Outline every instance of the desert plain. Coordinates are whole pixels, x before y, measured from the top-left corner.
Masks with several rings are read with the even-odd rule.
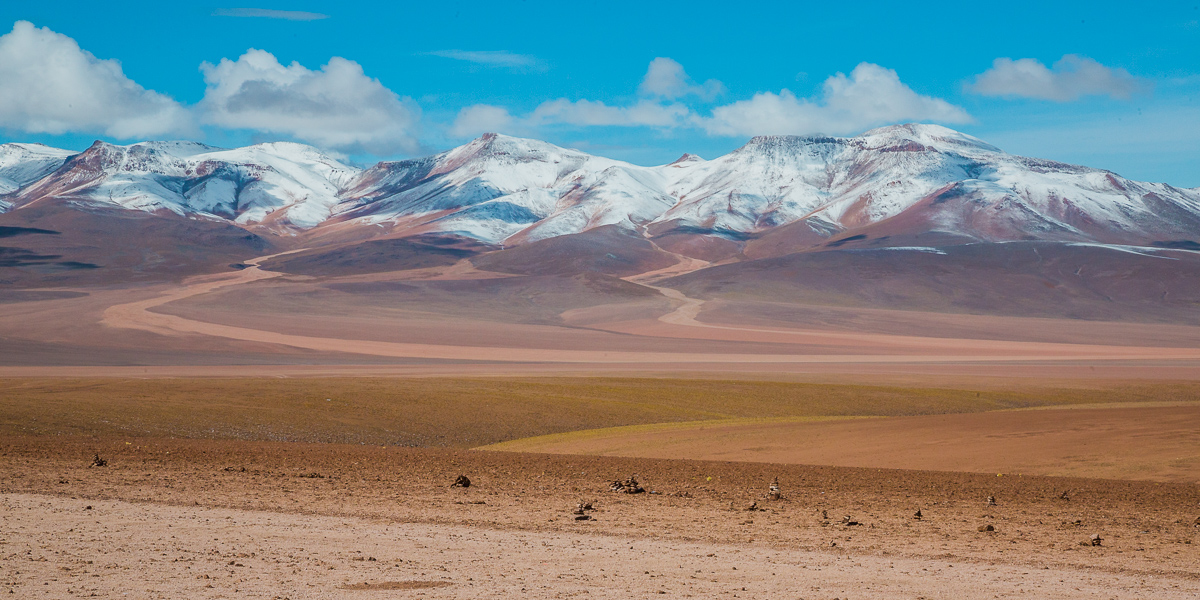
[[[154,283],[29,287],[0,290],[0,590],[21,598],[237,598],[730,597],[759,598],[1195,598],[1200,590],[1200,327],[1184,312],[1115,314],[1103,300],[1078,299],[1058,314],[1012,310],[974,311],[911,294],[903,303],[828,295],[800,299],[753,291],[723,294],[685,278],[691,263],[629,274],[529,275],[465,261],[350,273],[285,254],[244,261],[226,271]],[[613,493],[611,483],[635,478],[644,492]],[[451,487],[462,474],[471,486]]]

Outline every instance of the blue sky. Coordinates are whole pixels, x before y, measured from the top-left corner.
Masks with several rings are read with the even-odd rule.
[[[1083,3],[832,3],[733,4],[726,2],[495,3],[298,2],[248,5],[146,2],[5,3],[0,9],[0,137],[81,149],[95,139],[123,142],[184,137],[223,146],[282,139],[308,142],[361,162],[425,154],[457,145],[487,129],[536,138],[642,164],[669,162],[685,151],[711,157],[731,151],[753,134],[855,134],[877,125],[909,121],[938,122],[985,139],[1011,152],[1111,169],[1128,177],[1200,187],[1200,0],[1146,5]]]

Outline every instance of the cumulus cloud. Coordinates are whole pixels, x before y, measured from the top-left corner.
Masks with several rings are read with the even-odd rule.
[[[119,61],[103,60],[80,48],[75,40],[46,28],[38,28],[26,21],[17,21],[11,32],[0,37],[0,127],[30,133],[62,134],[67,132],[100,133],[122,139],[192,132],[191,117],[187,110],[169,97],[144,88],[125,76]]]
[[[424,53],[425,55],[434,56],[473,63],[482,66],[515,69],[522,69],[545,70],[545,63],[533,56],[513,53],[506,51],[475,51],[453,50],[441,50]]]
[[[328,15],[313,12],[265,9],[257,8],[221,8],[215,10],[211,15],[216,16],[254,18],[263,18],[298,21],[310,21],[326,19]]]
[[[470,106],[461,110],[447,132],[453,137],[473,137],[486,132],[496,132],[523,135],[537,135],[540,127],[565,125],[579,127],[644,127],[671,128],[685,125],[694,116],[689,108],[679,103],[666,104],[647,100],[643,100],[628,106],[614,106],[598,101],[557,99],[541,103],[529,114],[519,117],[514,116],[504,107],[482,104]]]
[[[825,80],[821,95],[815,98],[803,98],[786,89],[776,93],[763,91],[750,98],[713,108],[707,117],[688,106],[681,98],[710,96],[724,87],[712,80],[702,85],[694,84],[678,62],[665,58],[657,58],[651,63],[639,89],[643,97],[628,104],[618,105],[587,99],[575,100],[559,99],[543,102],[527,115],[515,116],[501,106],[477,105],[463,109],[448,132],[455,137],[473,136],[488,131],[510,131],[535,133],[546,126],[605,127],[698,128],[716,136],[745,136],[779,134],[852,134],[876,126],[909,121],[932,121],[951,124],[972,122],[972,118],[965,110],[941,99],[919,94],[903,83],[895,71],[870,63],[859,64],[849,75],[839,73]]]
[[[296,62],[285,67],[269,52],[251,49],[234,61],[223,59],[216,65],[204,63],[201,68],[207,88],[200,105],[206,123],[226,128],[251,130],[289,136],[329,149],[354,154],[365,152],[378,155],[417,151],[418,143],[414,136],[419,120],[420,110],[412,100],[400,97],[373,78],[366,76],[358,63],[336,56],[319,70],[310,70]]]
[[[937,98],[920,95],[902,82],[895,71],[870,63],[861,63],[848,75],[839,73],[825,80],[821,97],[814,99],[802,98],[785,89],[779,93],[761,92],[749,99],[714,108],[711,117],[698,118],[697,123],[712,135],[741,136],[772,134],[794,134],[799,135],[816,133],[839,134],[855,133],[874,126],[905,121],[933,121],[945,123],[967,123],[973,120],[964,109]]]
[[[1037,59],[1028,58],[1013,60],[1009,58],[997,58],[990,69],[978,75],[968,89],[977,94],[988,96],[1021,97],[1065,102],[1091,95],[1105,95],[1116,98],[1125,99],[1144,87],[1144,83],[1131,75],[1124,69],[1108,67],[1090,58],[1077,55],[1065,55],[1049,69]]]
[[[532,112],[520,117],[513,116],[506,108],[484,104],[463,108],[447,132],[453,137],[471,137],[489,131],[510,132],[536,135],[540,127],[565,125],[580,127],[640,127],[673,128],[687,125],[696,117],[688,106],[672,100],[689,95],[707,98],[724,91],[724,86],[712,79],[702,85],[696,85],[687,75],[680,64],[670,58],[656,58],[651,62],[638,92],[651,98],[643,98],[627,105],[614,105],[589,99],[571,100],[563,98],[542,102]]]
[[[599,101],[559,99],[542,103],[533,111],[528,120],[532,125],[553,124],[564,124],[580,126],[627,126],[672,127],[682,124],[691,113],[690,109],[679,103],[665,104],[644,100],[628,106],[611,106]]]
[[[506,108],[490,105],[481,104],[463,108],[458,114],[454,122],[449,129],[449,135],[456,137],[474,137],[484,133],[493,132],[510,133],[515,121]]]
[[[644,77],[639,87],[639,91],[642,95],[659,97],[672,100],[693,94],[703,100],[711,100],[722,94],[725,89],[723,83],[711,78],[701,85],[695,84],[685,71],[682,65],[673,59],[663,57],[659,57],[652,60]]]

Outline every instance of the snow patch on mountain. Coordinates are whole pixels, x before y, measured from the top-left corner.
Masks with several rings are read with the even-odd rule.
[[[0,144],[0,195],[11,193],[50,174],[61,166],[69,157],[75,153],[38,144],[14,143]]]

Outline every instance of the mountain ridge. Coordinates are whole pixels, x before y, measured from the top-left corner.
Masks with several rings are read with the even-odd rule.
[[[285,244],[297,239],[315,244],[427,234],[454,235],[503,248],[614,225],[707,260],[737,255],[760,257],[817,248],[858,236],[902,245],[921,235],[937,235],[952,240],[989,242],[1030,240],[1139,245],[1200,239],[1200,190],[1126,179],[1110,171],[1009,154],[978,138],[936,125],[906,124],[878,128],[853,137],[805,136],[756,136],[731,153],[707,161],[689,153],[669,164],[645,167],[532,140],[489,133],[456,148],[425,157],[355,168],[302,143],[276,142],[225,150],[193,142],[143,142],[122,146],[98,142],[81,154],[28,144],[0,144],[0,213],[15,213],[37,204],[54,203],[97,210],[135,210],[163,216],[222,221]]]

